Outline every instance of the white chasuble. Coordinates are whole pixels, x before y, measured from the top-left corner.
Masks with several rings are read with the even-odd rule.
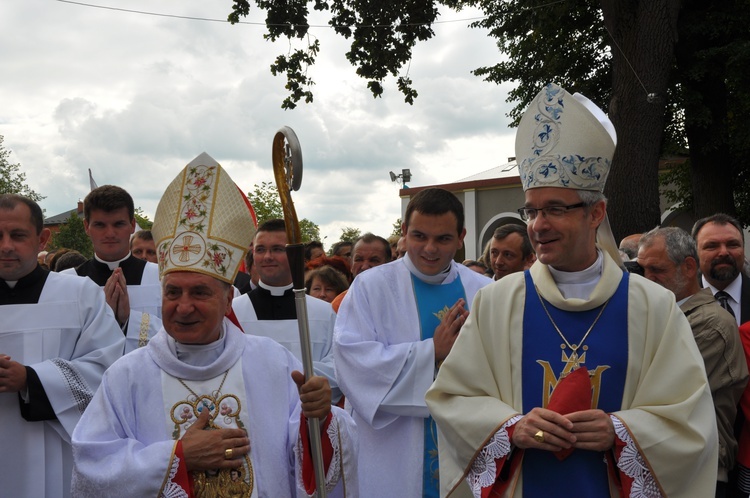
[[[636,275],[631,275],[628,284],[627,333],[627,372],[619,406],[609,414],[621,422],[615,429],[618,440],[625,441],[625,432],[636,444],[617,463],[639,461],[633,453],[639,453],[645,468],[650,471],[662,495],[671,497],[707,497],[715,494],[718,456],[718,442],[715,414],[703,362],[686,319],[676,306],[673,294],[662,287]],[[509,275],[478,293],[468,319],[426,397],[427,403],[440,431],[441,496],[463,497],[468,488],[464,479],[470,472],[481,475],[482,454],[495,434],[523,414],[523,348],[526,289],[524,273]],[[615,261],[605,254],[601,277],[588,299],[564,298],[546,266],[538,262],[529,270],[541,296],[554,307],[566,312],[587,311],[600,306],[613,295],[624,274]],[[524,479],[541,479],[539,474],[525,476],[521,469],[502,478],[510,483],[503,496],[522,497]],[[489,461],[508,454],[509,442],[507,446]],[[646,496],[637,489],[633,487],[631,496]],[[626,476],[641,469],[621,469]]]
[[[245,335],[225,318],[225,332],[219,356],[197,367],[178,359],[171,340],[163,328],[146,346],[120,358],[105,374],[100,387],[72,435],[75,464],[73,476],[73,493],[77,496],[157,496],[164,497],[183,496],[182,481],[174,477],[186,469],[186,463],[180,459],[177,440],[197,418],[199,407],[211,410],[211,428],[238,427],[247,431],[251,449],[240,476],[204,473],[194,483],[196,496],[226,496],[214,493],[221,481],[225,490],[240,489],[234,496],[247,496],[252,466],[253,492],[263,498],[289,498],[307,496],[301,486],[300,420],[301,416],[298,390],[291,378],[291,372],[303,367],[286,349],[269,339]],[[333,457],[326,478],[330,489],[340,479],[343,465],[347,477],[354,476],[351,486],[356,487],[356,428],[346,412],[333,406],[333,418],[326,433],[333,446]]]
[[[161,287],[158,272],[158,265],[148,262],[143,268],[139,284],[128,284],[127,289],[130,308],[130,313],[125,332],[126,337],[123,354],[126,354],[140,347],[145,346],[148,342],[159,330],[162,324],[161,318],[162,314],[161,305]],[[61,274],[78,275],[76,268],[70,268],[61,272]],[[80,278],[88,278],[97,283],[97,278],[84,275]],[[99,286],[102,290],[104,285]]]
[[[0,459],[3,463],[3,473],[18,480],[17,485],[4,478],[0,479],[5,484],[0,495],[21,496],[26,492],[30,496],[45,496],[45,481],[62,485],[70,480],[63,475],[72,465],[69,443],[69,433],[60,423],[65,420],[71,432],[93,392],[87,383],[63,366],[69,372],[74,391],[79,393],[78,400],[59,391],[50,389],[48,396],[53,396],[66,405],[67,415],[60,415],[61,419],[42,422],[29,422],[20,417],[17,392],[0,394],[0,417],[3,427],[3,445],[14,451],[7,451],[7,457]],[[74,328],[77,321],[74,316],[66,312],[64,304],[51,304],[44,308],[48,313],[29,314],[28,305],[9,305],[2,308],[3,318],[0,327],[0,352],[28,365],[38,364],[49,358],[55,358],[59,356],[63,335],[63,329]],[[47,479],[30,477],[37,470],[48,473]],[[55,465],[45,465],[46,458],[62,463]],[[10,326],[15,330],[7,330]]]
[[[232,428],[246,430],[249,426],[249,409],[243,404],[244,394],[246,389],[242,375],[242,360],[240,359],[225,372],[211,379],[200,381],[188,381],[179,379],[161,371],[161,380],[167,429],[175,440],[181,439],[185,432],[196,420],[203,409],[208,409],[211,413],[208,430]],[[193,472],[195,498],[222,498],[226,497],[239,498],[257,498],[258,494],[252,462],[253,456],[251,439],[251,452],[243,458],[243,467],[238,470],[225,469],[201,472]]]

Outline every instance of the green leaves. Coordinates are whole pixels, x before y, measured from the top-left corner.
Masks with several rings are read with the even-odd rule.
[[[356,240],[361,236],[361,230],[357,228],[353,227],[343,227],[341,231],[340,241],[354,242]]]
[[[273,219],[284,219],[283,211],[277,188],[272,182],[263,182],[259,185],[255,183],[253,191],[248,193],[248,197],[256,214],[257,220],[259,225],[268,220]],[[320,231],[318,225],[307,219],[299,220],[302,243],[314,240],[320,240]]]
[[[48,249],[57,249],[66,248],[76,250],[87,258],[93,257],[93,247],[90,239],[85,231],[83,220],[73,211],[65,223],[61,225],[59,231],[53,234],[51,239],[48,245]]]
[[[307,50],[297,49],[291,52],[288,56],[282,55],[278,56],[270,68],[273,75],[285,74],[287,78],[287,83],[284,87],[290,92],[289,96],[285,98],[282,104],[282,108],[287,109],[294,109],[299,101],[303,99],[307,103],[313,102],[313,92],[308,88],[315,84],[313,80],[307,76],[307,71],[310,66],[314,65],[316,56],[320,48],[319,40],[316,40],[308,45]]]
[[[4,136],[0,135],[0,194],[8,193],[19,194],[38,202],[45,198],[30,188],[26,183],[26,174],[20,171],[21,167],[20,163],[14,164],[9,163],[9,157],[11,152],[3,147]]]
[[[412,57],[412,50],[418,41],[430,39],[434,34],[431,26],[438,17],[437,1],[433,0],[382,0],[367,2],[356,0],[315,0],[312,7],[318,11],[330,11],[331,17],[329,23],[336,33],[352,41],[346,56],[358,75],[367,81],[367,87],[376,98],[383,95],[385,79],[391,76],[396,77],[396,85],[407,103],[412,104],[417,96],[412,80],[408,76],[408,65]],[[273,76],[286,75],[285,87],[289,93],[280,106],[285,109],[294,109],[301,100],[311,104],[314,97],[311,87],[316,83],[308,75],[308,69],[315,64],[320,48],[320,42],[309,33],[309,2],[305,0],[256,0],[257,7],[267,12],[266,22],[267,34],[263,37],[271,42],[285,36],[290,42],[290,51],[277,57],[270,67]],[[234,0],[228,19],[233,24],[248,16],[250,9],[250,0]],[[292,38],[306,41],[303,48],[291,48]]]
[[[599,102],[609,102],[612,86],[611,53],[608,47],[609,40],[598,0],[570,0],[554,3],[544,0],[474,0],[467,2],[458,2],[481,8],[488,17],[472,24],[472,27],[489,29],[492,37],[497,38],[499,51],[505,55],[497,64],[476,69],[473,74],[483,77],[487,81],[499,84],[512,81],[517,85],[510,89],[507,102],[516,104],[509,114],[516,126],[522,114],[543,84],[553,81],[572,93],[579,92]]]

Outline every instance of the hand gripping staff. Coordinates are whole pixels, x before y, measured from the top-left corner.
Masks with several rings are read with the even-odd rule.
[[[279,194],[284,216],[288,243],[286,250],[292,276],[305,379],[309,379],[314,374],[309,332],[309,326],[304,279],[304,246],[301,240],[300,226],[291,196],[291,190],[298,191],[302,180],[302,156],[299,141],[294,131],[289,126],[283,126],[276,134],[273,141],[272,158],[275,180]],[[326,498],[324,463],[322,455],[319,418],[309,418],[308,425],[318,498]]]

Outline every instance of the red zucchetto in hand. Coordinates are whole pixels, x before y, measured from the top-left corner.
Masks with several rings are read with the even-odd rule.
[[[546,408],[563,415],[579,411],[587,410],[591,409],[592,388],[588,371],[585,367],[580,367],[561,379],[557,384]],[[562,461],[575,449],[572,447],[555,452],[558,459]]]

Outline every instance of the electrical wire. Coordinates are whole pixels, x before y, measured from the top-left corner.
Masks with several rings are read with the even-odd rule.
[[[142,15],[209,22],[229,23],[228,19],[221,19],[169,14],[131,9],[92,4],[73,0],[55,0],[59,2],[93,8],[137,14]],[[614,45],[620,53],[643,89],[649,102],[654,101],[657,96],[649,92],[628,58],[623,51],[606,25],[603,26],[609,35]],[[437,20],[432,23],[405,23],[404,26],[411,26],[465,22],[471,22],[486,19],[490,16],[475,17],[451,20]],[[260,26],[286,26],[290,24],[271,24],[262,22],[242,21],[237,21],[237,24],[253,25]],[[566,1],[567,0],[557,0],[541,5],[530,7],[524,7],[523,10],[533,10],[543,8]],[[311,25],[293,25],[297,27],[320,28],[330,28],[343,27],[340,25]],[[373,28],[384,28],[391,27],[391,25],[380,25],[376,24],[368,25],[357,25],[348,25],[348,27]]]
[[[230,23],[227,19],[221,19],[169,14],[131,9],[92,4],[88,3],[71,0],[55,0],[59,2],[81,6],[143,15],[210,22]],[[463,22],[471,22],[487,18],[489,16],[480,16],[478,17],[450,20],[437,20],[431,23],[403,23],[402,26],[414,26]],[[235,24],[241,24],[263,26],[289,26],[289,23],[284,23],[274,24],[262,22],[239,21]],[[320,28],[331,28],[342,27],[345,25],[332,25],[328,24],[318,25],[307,25],[291,25],[297,27]],[[383,25],[373,24],[369,25],[363,24],[351,25],[347,27],[384,28],[391,27],[391,24]]]

